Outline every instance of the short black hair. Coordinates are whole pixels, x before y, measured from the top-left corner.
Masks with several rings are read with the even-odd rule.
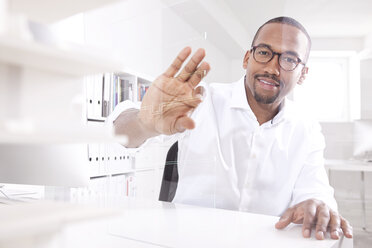
[[[308,46],[307,53],[305,57],[305,61],[303,62],[306,62],[309,56],[310,51],[311,47],[312,44],[311,39],[308,33],[302,24],[300,23],[296,20],[290,17],[282,16],[280,17],[278,17],[271,19],[263,24],[257,31],[253,39],[251,46],[253,47],[256,40],[257,40],[258,36],[259,33],[264,26],[271,23],[277,23],[290,25],[295,27],[299,29],[304,33],[308,40]]]

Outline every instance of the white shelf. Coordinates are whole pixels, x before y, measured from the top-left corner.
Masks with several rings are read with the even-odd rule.
[[[104,6],[118,1],[119,0],[66,0],[62,1],[58,0],[9,0],[9,5],[12,12],[17,13],[21,13],[25,15],[30,19],[36,21],[44,23],[49,23],[54,22],[81,12]]]
[[[21,247],[29,240],[35,240],[30,247],[45,247],[46,238],[56,233],[68,224],[106,217],[111,217],[117,215],[119,211],[106,209],[85,205],[81,205],[59,202],[43,201],[39,200],[20,204],[0,204],[0,216],[3,224],[0,228],[0,239],[5,246]],[[39,246],[36,246],[36,244],[43,244]]]
[[[46,71],[74,76],[81,76],[98,73],[123,70],[124,67],[121,62],[110,59],[101,54],[96,53],[82,48],[78,51],[77,48],[65,47],[61,45],[58,47],[49,46],[32,41],[28,41],[10,37],[0,36],[0,63],[14,65],[24,67],[40,69]]]
[[[139,172],[152,171],[154,171],[158,169],[155,167],[145,167],[147,168],[129,169],[123,169],[122,171],[114,172],[107,171],[107,172],[94,173],[94,174],[90,176],[91,180],[92,178],[103,177],[114,176],[118,175],[127,174],[131,174]]]
[[[3,128],[3,130],[0,134],[0,144],[46,144],[73,144],[96,143],[117,143],[124,144],[128,141],[126,136],[116,136],[110,133],[104,128],[82,126],[80,127],[73,127],[75,128],[67,127],[63,128],[63,127],[56,128],[50,127],[47,129],[40,130],[42,129],[33,130],[31,129],[24,129],[12,130],[11,128],[7,130]]]

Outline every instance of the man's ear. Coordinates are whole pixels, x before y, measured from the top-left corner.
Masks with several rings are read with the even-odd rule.
[[[250,56],[250,50],[248,50],[245,55],[244,57],[243,64],[243,68],[246,69],[247,69],[248,60]]]
[[[309,69],[308,67],[304,67],[301,72],[301,74],[300,78],[298,82],[299,85],[302,85],[303,84],[305,79],[306,79],[306,75],[308,74],[308,69]]]

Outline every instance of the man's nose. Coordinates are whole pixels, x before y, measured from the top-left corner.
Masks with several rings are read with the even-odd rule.
[[[272,74],[278,76],[280,75],[280,71],[279,56],[278,54],[275,54],[273,58],[267,63],[265,65],[265,72],[269,74]]]

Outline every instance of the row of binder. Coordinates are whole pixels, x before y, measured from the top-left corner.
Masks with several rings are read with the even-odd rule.
[[[104,120],[103,115],[104,117],[103,109],[106,109],[107,107],[108,102],[104,102],[105,100],[104,93],[110,91],[104,90],[105,85],[104,82],[104,74],[98,74],[96,75],[92,75],[85,78],[86,97],[87,101],[86,107],[87,119],[100,120]]]
[[[113,111],[117,104],[123,101],[128,100],[135,102],[142,100],[151,82],[142,78],[139,78],[134,75],[126,73],[106,73],[102,74],[92,75],[85,78],[87,105],[87,120],[103,120]]]
[[[130,173],[131,174],[122,174],[113,176],[109,176],[93,178],[89,181],[89,186],[85,188],[72,188],[70,192],[70,197],[72,202],[81,203],[95,203],[100,202],[104,203],[105,200],[120,197],[132,197],[136,196],[136,182],[134,174]]]
[[[138,92],[137,99],[138,97],[139,101],[143,101],[142,100],[149,87],[149,85],[145,84],[138,83]]]
[[[90,172],[90,177],[94,177],[108,175],[113,175],[123,173],[127,173],[133,171],[135,166],[134,162],[135,160],[132,154],[129,154],[123,146],[119,144],[88,144],[88,156]]]

